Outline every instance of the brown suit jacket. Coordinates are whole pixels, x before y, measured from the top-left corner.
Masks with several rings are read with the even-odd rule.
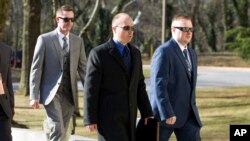
[[[0,43],[0,70],[2,78],[2,81],[5,93],[4,95],[0,95],[0,106],[1,106],[3,110],[9,118],[12,118],[13,114],[12,108],[13,110],[14,108],[14,94],[12,85],[11,70],[10,64],[11,52],[11,48],[5,44],[4,43]]]

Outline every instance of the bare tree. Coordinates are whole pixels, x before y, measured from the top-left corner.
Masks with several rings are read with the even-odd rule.
[[[85,36],[83,35],[86,34],[86,31],[89,30],[90,26],[93,24],[94,20],[96,17],[100,7],[100,4],[101,0],[96,0],[95,6],[93,11],[87,23],[81,30],[79,36],[81,37]]]
[[[1,0],[0,3],[0,18],[1,16],[0,21],[0,26],[2,29],[6,26],[6,22],[8,10],[9,4],[9,0]]]
[[[40,21],[41,5],[40,1],[34,0],[23,0],[23,12],[24,16],[23,23],[23,32],[22,51],[23,54],[22,61],[21,78],[19,88],[18,92],[19,91],[20,91],[26,95],[26,96],[29,95],[29,76],[31,63],[33,55],[34,49],[38,35],[40,34]]]
[[[249,5],[249,3],[250,5],[249,0],[232,0],[233,2],[234,7],[235,7],[238,18],[240,25],[244,27],[248,27],[249,24],[247,23],[249,22],[248,19],[249,19],[248,16],[249,11],[248,13],[249,9],[250,11]]]

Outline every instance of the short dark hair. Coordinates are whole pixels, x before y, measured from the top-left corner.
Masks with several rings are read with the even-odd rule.
[[[192,21],[192,19],[190,15],[181,13],[177,13],[179,14],[175,14],[172,19],[172,22],[179,19],[187,19]]]
[[[58,13],[62,13],[62,11],[73,11],[74,10],[72,6],[68,5],[64,5],[60,7],[59,7],[56,12],[56,16]]]

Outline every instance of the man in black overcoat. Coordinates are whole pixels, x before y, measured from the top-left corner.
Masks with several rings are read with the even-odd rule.
[[[137,109],[140,109],[141,117],[144,118],[146,123],[147,119],[152,117],[152,112],[146,89],[142,67],[141,55],[139,50],[129,43],[132,39],[134,31],[133,22],[132,18],[127,13],[119,13],[112,19],[112,26],[113,38],[101,45],[92,49],[89,55],[84,89],[85,94],[84,99],[84,125],[91,131],[98,131],[98,141],[135,141],[135,134],[137,114]]]

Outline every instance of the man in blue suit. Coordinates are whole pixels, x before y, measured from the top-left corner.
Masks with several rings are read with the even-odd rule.
[[[173,17],[171,26],[172,38],[158,48],[156,50],[153,56],[151,64],[151,80],[150,99],[154,114],[155,118],[157,118],[160,122],[160,141],[167,141],[173,132],[174,132],[178,141],[197,141],[201,140],[200,135],[200,129],[202,125],[199,117],[198,110],[196,105],[195,96],[195,92],[197,76],[197,57],[195,51],[190,47],[188,45],[192,38],[193,27],[192,26],[192,21],[190,17],[186,15],[179,14]]]

